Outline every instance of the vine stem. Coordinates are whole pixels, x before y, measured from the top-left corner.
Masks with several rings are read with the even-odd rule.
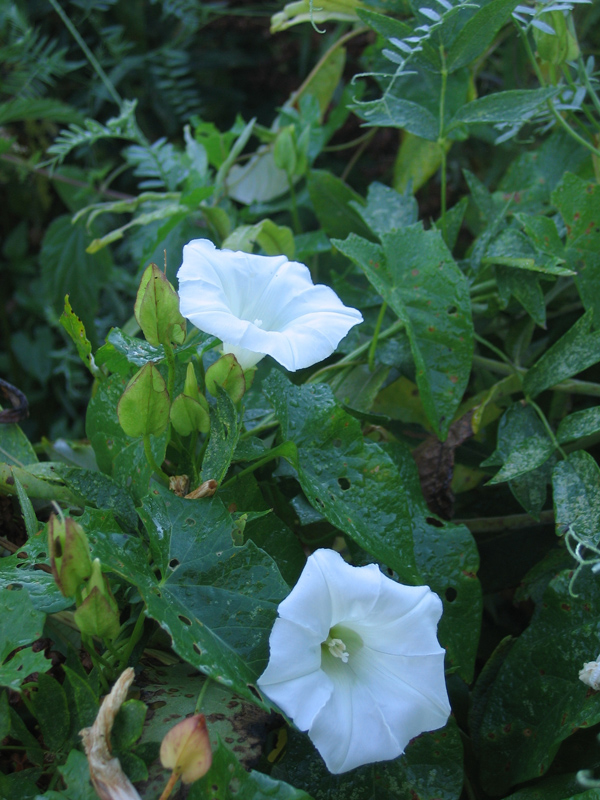
[[[555,107],[551,97],[546,102],[547,107],[556,120],[571,137],[581,145],[590,151],[598,157],[600,157],[600,150],[582,137],[572,128]],[[541,87],[546,88],[546,82],[535,57],[530,44],[527,33],[523,31],[522,39],[526,52],[535,72]]]
[[[549,387],[551,391],[576,394],[593,397],[600,397],[600,384],[574,379],[568,379]],[[493,372],[503,375],[511,375],[516,371],[523,376],[527,373],[527,369],[513,366],[503,363],[478,355],[473,355],[473,363],[488,369]]]
[[[375,366],[374,361],[380,331],[387,308],[387,304],[384,300],[382,304],[376,323],[368,354],[368,365],[369,371],[373,371]]]
[[[167,383],[167,391],[172,403],[174,398],[173,399],[175,380],[175,359],[172,346],[169,340],[167,339],[162,342],[167,363],[168,372]]]
[[[166,800],[171,794],[176,783],[179,778],[180,774],[179,772],[174,770],[171,775],[159,799],[160,800]]]
[[[158,475],[162,482],[168,485],[170,480],[157,463],[152,452],[151,445],[150,434],[143,435],[143,443],[145,455],[148,462],[154,473]]]
[[[242,470],[220,486],[220,489],[228,488],[241,478],[252,473],[264,465],[270,462],[281,455],[285,454],[289,448],[290,442],[285,442],[270,451],[268,455],[258,460],[246,468]]]
[[[63,22],[83,52],[104,85],[110,96],[119,108],[123,106],[123,101],[102,67],[73,24],[68,16],[56,0],[49,0],[52,6]]]

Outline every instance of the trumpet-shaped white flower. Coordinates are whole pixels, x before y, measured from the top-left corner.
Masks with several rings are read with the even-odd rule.
[[[308,267],[297,262],[289,262],[285,256],[263,256],[217,249],[211,241],[200,239],[189,242],[183,249],[183,263],[178,273],[181,314],[187,318],[198,328],[221,339],[224,353],[233,353],[243,368],[248,369],[269,354],[291,372],[309,366],[328,357],[351,328],[362,321],[362,315],[355,309],[344,306],[333,290],[325,285],[313,285]]]
[[[442,601],[426,586],[414,587],[401,585],[384,576],[376,566],[351,567],[335,551],[320,549],[310,556],[296,586],[282,603],[270,637],[270,660],[258,683],[260,689],[289,716],[300,730],[307,731],[331,773],[338,774],[367,763],[392,759],[402,754],[410,739],[425,731],[434,730],[444,726],[450,713],[444,674],[444,652],[436,638],[437,624],[442,612]]]

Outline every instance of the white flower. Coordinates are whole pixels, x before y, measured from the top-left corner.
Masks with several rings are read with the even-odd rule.
[[[444,675],[444,652],[436,638],[437,623],[442,613],[442,602],[427,586],[414,587],[401,585],[384,576],[376,566],[351,567],[335,551],[320,549],[310,556],[296,586],[282,603],[270,637],[270,660],[258,683],[261,690],[289,716],[300,730],[307,731],[331,772],[338,774],[367,763],[392,759],[403,753],[408,742],[420,733],[444,727],[450,713]]]
[[[579,678],[582,682],[596,691],[600,691],[600,656],[598,656],[598,660],[584,663],[583,667],[579,672]]]
[[[218,251],[210,240],[199,239],[189,242],[183,249],[183,263],[178,273],[181,313],[198,328],[221,339],[224,353],[233,353],[245,370],[269,354],[291,372],[309,366],[328,357],[351,328],[363,320],[358,310],[344,306],[333,290],[325,285],[313,285],[308,267],[297,262],[289,262],[285,256],[262,256],[226,250]]]

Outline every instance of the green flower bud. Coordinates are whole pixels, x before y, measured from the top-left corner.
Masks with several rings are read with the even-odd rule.
[[[92,574],[82,592],[83,601],[74,614],[75,623],[84,635],[95,636],[107,639],[112,639],[116,638],[120,630],[119,611],[118,606],[111,591],[107,578],[102,574],[100,560],[95,558],[92,564]]]
[[[194,431],[198,431],[206,433],[210,430],[209,406],[205,398],[201,394],[198,401],[185,394],[180,394],[173,402],[170,411],[170,419],[173,426],[178,433],[183,436],[187,436]]]
[[[179,311],[179,298],[175,290],[161,270],[154,263],[147,267],[142,276],[134,307],[135,317],[147,341],[155,346],[165,342],[184,343],[186,332],[186,321]]]
[[[552,35],[533,26],[533,33],[537,51],[540,59],[558,66],[577,58],[579,54],[579,47],[575,37],[568,28],[565,15],[559,10],[554,10],[543,15],[542,21],[549,25],[556,32]]]
[[[297,160],[295,142],[294,144],[293,126],[289,126],[282,129],[278,134],[275,143],[273,155],[276,166],[284,171],[290,176],[295,175]]]
[[[146,435],[153,435],[157,436],[164,432],[168,424],[170,402],[165,381],[157,368],[153,363],[149,362],[132,377],[120,399],[117,408],[117,414],[121,427],[126,434],[133,437],[142,437]]]
[[[224,355],[208,368],[205,377],[205,383],[207,391],[214,396],[217,396],[217,386],[222,387],[226,392],[234,403],[241,400],[246,390],[246,383],[243,370],[232,352]]]
[[[196,378],[196,376],[193,364],[190,362],[187,367],[185,380],[183,394],[199,402],[200,394]]]
[[[59,589],[66,598],[74,596],[78,587],[91,575],[92,565],[88,542],[83,528],[70,517],[64,518],[51,514],[48,524],[48,543],[52,573]]]

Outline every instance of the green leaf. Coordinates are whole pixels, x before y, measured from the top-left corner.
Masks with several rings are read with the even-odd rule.
[[[416,102],[391,95],[376,100],[365,102],[353,106],[353,110],[365,120],[366,126],[375,126],[400,128],[423,139],[430,141],[437,141],[439,134],[439,121],[429,110]],[[332,232],[332,236],[340,235]],[[360,235],[360,231],[353,230]]]
[[[96,365],[92,353],[92,346],[86,334],[85,327],[79,318],[72,310],[69,300],[69,295],[66,295],[64,301],[64,309],[59,319],[60,323],[76,346],[77,351],[82,361],[94,377],[102,376]]]
[[[418,224],[382,235],[383,248],[352,235],[344,242],[335,241],[335,246],[361,268],[375,288],[405,324],[416,368],[416,379],[427,416],[440,438],[444,439],[461,400],[469,379],[473,349],[473,331],[468,284],[443,241],[439,231],[424,231]]]
[[[72,605],[72,599],[63,597],[55,583],[53,576],[47,572],[36,568],[38,564],[50,565],[47,557],[48,545],[47,535],[45,531],[29,539],[23,547],[14,555],[0,559],[0,590],[9,590],[20,596],[20,589],[26,594],[36,610],[49,614],[55,613]]]
[[[430,733],[425,733],[410,742],[402,756],[394,760],[364,766],[343,775],[333,775],[329,773],[320,757],[306,736],[292,730],[288,731],[288,746],[283,759],[273,767],[272,776],[280,777],[309,792],[318,800],[416,800],[457,800],[461,795],[463,780],[463,754],[459,731],[455,721],[451,719],[444,729]]]
[[[341,180],[325,170],[311,170],[308,177],[308,189],[315,212],[324,231],[330,237],[344,237],[353,231],[362,236],[371,236],[370,232],[357,212],[351,207],[351,202],[363,204],[363,199]]]
[[[177,497],[163,487],[155,487],[144,500],[141,515],[147,529],[152,555],[160,576],[157,580],[144,555],[145,548],[139,540],[115,536],[105,527],[92,533],[92,523],[87,523],[88,534],[93,544],[93,554],[106,566],[137,587],[147,605],[147,613],[162,626],[173,639],[173,648],[185,661],[253,702],[258,700],[250,689],[267,662],[268,639],[278,605],[289,590],[273,560],[250,541],[240,548],[233,545],[235,523],[218,498],[191,500]]]
[[[558,440],[561,444],[598,433],[600,430],[600,406],[591,408],[576,412],[563,419],[560,423],[556,434]]]
[[[0,461],[12,465],[19,467],[25,467],[29,465],[38,463],[38,458],[33,447],[19,425],[15,423],[4,424],[0,423]]]
[[[530,117],[548,100],[557,94],[559,90],[555,88],[545,89],[541,88],[532,90],[512,90],[501,92],[496,92],[468,103],[458,110],[449,124],[446,133],[461,123],[471,124],[494,123],[517,124]]]
[[[413,27],[406,22],[394,18],[386,13],[381,14],[368,9],[359,8],[357,12],[359,17],[378,33],[387,39],[395,38],[401,40],[414,35]],[[424,38],[421,44],[422,50],[416,52],[411,59],[411,63],[415,63],[427,69],[439,72],[441,64],[440,53],[428,38]],[[387,2],[385,10],[389,13]]]
[[[119,519],[124,523],[126,527],[135,529],[138,521],[137,513],[131,495],[120,484],[101,472],[60,465],[56,465],[55,471],[75,493],[85,499],[86,503],[96,508],[112,510]]]
[[[358,421],[342,410],[336,403],[328,386],[311,384],[296,388],[280,374],[272,371],[264,389],[273,404],[280,422],[283,437],[297,444],[297,459],[293,463],[306,498],[330,523],[353,539],[375,558],[396,571],[401,581],[412,584],[428,584],[443,599],[445,610],[440,627],[440,634],[447,648],[450,663],[457,665],[467,681],[471,679],[478,635],[481,606],[479,585],[476,576],[478,565],[477,551],[467,528],[441,522],[428,511],[421,494],[416,467],[408,449],[401,445],[386,449],[363,438]],[[465,626],[464,619],[469,618],[472,622]]]
[[[222,800],[278,800],[313,800],[307,793],[281,781],[276,780],[262,773],[252,770],[248,773],[241,765],[233,754],[219,739],[217,747],[213,749],[212,765],[204,777],[192,784],[188,796],[189,800],[204,800],[208,798]]]
[[[37,680],[37,690],[33,697],[33,705],[35,713],[46,747],[54,753],[59,751],[67,738],[70,728],[70,714],[66,694],[59,682],[48,674],[40,673]]]
[[[577,539],[596,547],[600,541],[600,528],[598,524],[600,517],[600,469],[592,456],[584,451],[575,451],[567,456],[567,459],[556,465],[553,474],[553,485],[555,520],[557,526],[567,527]]]
[[[243,370],[236,358],[232,353],[227,353],[214,362],[206,371],[205,378],[205,386],[207,391],[215,397],[219,396],[218,386],[225,391],[233,403],[238,403],[242,398],[246,390],[246,383]]]
[[[32,504],[16,474],[14,477],[15,488],[16,488],[28,538],[34,536],[40,528],[40,525],[38,521]]]
[[[501,28],[510,18],[512,12],[518,4],[519,0],[494,0],[480,7],[461,29],[458,35],[449,48],[446,58],[446,67],[450,73],[469,64],[484,53]]]
[[[241,421],[230,397],[224,390],[219,388],[216,406],[211,406],[210,421],[211,429],[209,441],[202,466],[202,481],[213,479],[219,484],[223,481],[231,463],[239,437],[241,429]]]
[[[496,277],[500,296],[504,299],[506,305],[511,295],[517,300],[540,327],[545,327],[546,317],[546,311],[544,297],[537,275],[522,269],[516,269],[512,267],[498,265],[496,269]]]
[[[548,459],[555,449],[554,445],[536,412],[531,406],[518,402],[512,404],[505,412],[499,424],[496,450],[481,466],[501,464],[502,468],[487,484],[491,485],[515,479],[539,467]]]
[[[237,228],[223,241],[221,248],[252,253],[254,244],[258,244],[266,254],[271,256],[283,254],[290,259],[294,259],[295,251],[294,235],[290,227],[277,225],[269,219],[264,219],[253,225],[244,225]]]
[[[43,239],[40,257],[42,268],[42,284],[45,301],[54,307],[57,314],[63,311],[65,295],[69,295],[74,311],[81,319],[86,329],[94,340],[95,317],[98,307],[98,298],[100,290],[108,280],[111,266],[111,262],[108,251],[92,256],[85,251],[90,239],[84,227],[72,224],[70,215],[62,215],[53,220],[49,226]]]
[[[65,764],[59,768],[60,775],[66,787],[66,791],[57,796],[71,800],[98,800],[98,796],[95,791],[91,783],[89,771],[88,760],[84,753],[75,749],[70,752]]]
[[[600,360],[600,330],[592,332],[593,312],[592,309],[583,315],[553,346],[549,348],[527,373],[524,379],[523,387],[526,394],[532,397],[566,379],[586,369]]]
[[[553,469],[556,463],[556,456],[552,456],[540,466],[520,476],[509,481],[511,491],[517,500],[530,515],[537,520],[546,502],[547,494],[547,487],[551,480]]]
[[[0,590],[0,686],[6,686],[18,692],[24,679],[34,672],[44,672],[52,666],[41,651],[36,653],[25,647],[42,636],[45,615],[34,607],[26,592],[22,590],[4,588]],[[6,661],[10,654],[18,648],[24,648],[15,653],[11,659]]]
[[[0,104],[0,125],[6,125],[10,123],[34,120],[43,120],[64,123],[78,123],[82,121],[82,114],[71,106],[50,98],[19,97],[4,103]]]
[[[71,721],[69,737],[73,747],[80,743],[79,731],[83,728],[91,726],[97,715],[99,707],[98,697],[90,684],[88,679],[83,677],[64,663],[65,680],[62,686],[67,698]]]
[[[126,334],[118,328],[112,328],[109,332],[106,343],[96,352],[96,363],[100,366],[106,366],[109,371],[116,372],[125,377],[130,375],[132,365],[138,368],[143,366],[150,361],[162,361],[165,357],[163,346],[155,347],[149,344],[144,340]],[[208,334],[198,333],[188,337],[188,341],[183,345],[174,348],[176,361],[184,361],[194,354],[199,346],[211,338]]]
[[[115,719],[111,735],[111,742],[113,749],[118,751],[130,749],[142,735],[144,724],[148,709],[143,701],[132,699],[125,702],[120,708]]]
[[[481,775],[484,791],[497,795],[505,793],[511,785],[538,777],[547,770],[561,742],[573,733],[577,727],[587,727],[600,721],[600,694],[589,690],[577,677],[582,664],[594,658],[598,650],[597,620],[600,613],[600,589],[597,578],[589,571],[582,572],[578,585],[582,597],[573,597],[569,591],[571,569],[562,572],[551,581],[527,629],[515,642],[497,672],[480,704],[473,704],[471,729],[481,765]]]
[[[556,247],[552,233],[558,238],[558,232],[552,220],[540,217],[536,218],[520,215],[520,221],[526,220],[525,225],[527,231],[532,231],[535,237],[542,247],[540,248],[521,232],[513,228],[504,229],[488,247],[483,263],[490,263],[557,276],[570,276],[576,274],[573,270],[560,266],[565,261],[560,255],[563,249],[559,238],[558,243],[561,247],[558,256],[549,255],[549,247]],[[529,220],[535,220],[530,227]]]
[[[558,209],[567,227],[566,256],[568,265],[577,272],[576,283],[585,308],[594,311],[595,323],[597,327],[600,320],[600,294],[597,288],[600,283],[600,227],[598,223],[600,216],[600,191],[597,183],[591,183],[567,172],[560,183],[552,194],[552,202]]]
[[[362,201],[358,203],[354,201],[351,204],[374,234],[379,237],[383,234],[416,223],[418,216],[418,204],[413,195],[407,192],[401,193],[378,182],[374,182],[369,185],[366,207]]]

